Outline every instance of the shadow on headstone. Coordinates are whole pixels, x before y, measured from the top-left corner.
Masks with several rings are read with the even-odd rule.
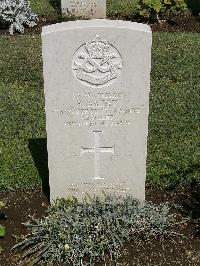
[[[42,180],[42,188],[45,195],[48,199],[49,201],[50,199],[50,194],[49,179],[48,162],[47,143],[47,139],[43,138],[39,138],[41,139],[29,139],[29,143],[28,145],[32,156],[39,175]]]
[[[50,3],[53,7],[58,13],[61,13],[61,0],[50,0]]]
[[[200,12],[200,1],[198,0],[187,0],[188,7],[192,12],[194,15],[198,15]]]

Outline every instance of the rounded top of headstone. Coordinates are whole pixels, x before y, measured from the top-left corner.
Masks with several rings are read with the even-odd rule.
[[[91,20],[81,20],[66,22],[49,25],[42,28],[42,35],[43,35],[59,31],[69,30],[74,29],[81,28],[104,27],[108,27],[126,28],[131,29],[137,31],[141,31],[151,33],[151,29],[149,25],[145,24],[127,21],[116,20],[98,19],[95,19]]]

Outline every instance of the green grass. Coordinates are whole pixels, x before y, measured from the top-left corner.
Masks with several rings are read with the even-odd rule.
[[[1,121],[0,136],[0,187],[9,187],[32,186],[40,181],[32,156],[29,149],[29,145],[30,139],[45,137],[45,128],[42,71],[42,63],[40,45],[40,40],[38,35],[24,36],[12,37],[0,37],[0,44],[1,49],[0,54],[0,100]]]
[[[54,4],[59,1],[61,0],[31,0],[31,6],[32,10],[38,14],[40,16],[56,16],[58,12],[56,11],[58,11],[56,7],[58,6]]]
[[[200,52],[199,44],[200,35],[191,33],[154,33],[153,38],[152,63],[149,130],[147,176],[149,185],[170,186],[180,183],[190,182],[195,179],[200,180],[200,139],[199,135],[200,131]],[[13,37],[5,36],[0,36],[0,120],[0,189],[13,188],[31,188],[40,183],[45,174],[46,158],[42,157],[45,153],[42,149],[45,145],[44,140],[46,137],[42,69],[41,42],[39,35],[34,34],[30,35],[17,35]],[[35,166],[35,161],[40,170]]]
[[[107,16],[112,17],[118,17],[116,16],[122,17],[126,17],[130,18],[137,13],[138,9],[137,7],[139,0],[107,0]]]
[[[200,38],[200,34],[184,33],[158,33],[154,35],[151,86],[150,114],[149,125],[149,144],[148,167],[148,178],[150,183],[165,185],[172,185],[182,181],[182,183],[196,179],[200,179],[200,138],[199,136],[200,130],[200,48],[199,44]]]

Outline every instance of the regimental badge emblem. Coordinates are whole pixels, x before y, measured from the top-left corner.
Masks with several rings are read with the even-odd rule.
[[[97,35],[94,39],[82,45],[75,53],[73,59],[72,67],[76,78],[85,85],[94,87],[98,88],[104,86],[109,85],[113,82],[119,77],[122,67],[122,58],[120,54],[116,48],[107,41],[103,39]]]

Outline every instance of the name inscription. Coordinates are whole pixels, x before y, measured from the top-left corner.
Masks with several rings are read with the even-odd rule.
[[[73,95],[73,107],[69,108],[57,109],[55,110],[60,116],[64,118],[64,125],[69,128],[76,127],[107,127],[124,126],[128,126],[132,124],[135,116],[139,115],[143,109],[143,106],[138,107],[134,106],[128,106],[125,104],[127,96],[124,92],[110,92],[106,93],[96,92],[90,92],[88,93],[81,93]]]

